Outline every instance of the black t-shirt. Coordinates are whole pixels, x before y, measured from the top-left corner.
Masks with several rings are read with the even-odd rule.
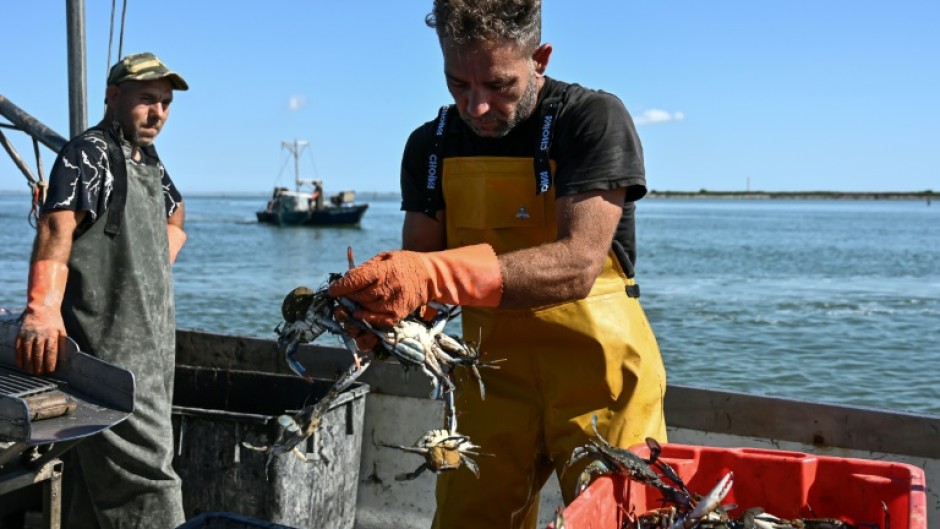
[[[108,158],[108,147],[101,130],[89,129],[67,143],[59,153],[50,174],[46,199],[42,207],[42,211],[62,210],[81,211],[88,212],[83,224],[88,226],[107,211],[113,189],[112,175]],[[182,197],[154,151],[152,156],[142,149],[139,163],[129,159],[130,163],[157,166],[161,174],[164,199],[168,218],[176,211],[182,201]]]
[[[539,108],[546,99],[564,95],[563,106],[556,120],[549,156],[557,163],[553,181],[557,196],[568,196],[591,191],[626,188],[626,200],[614,239],[625,251],[630,263],[623,263],[629,276],[633,276],[633,264],[636,260],[635,243],[635,201],[643,197],[647,192],[641,144],[630,115],[621,101],[615,95],[547,78],[539,96]],[[478,136],[454,113],[448,124],[443,143],[443,158],[472,156],[534,157],[541,138],[541,129],[538,117],[541,109],[537,108],[530,117],[501,138],[486,138]],[[417,128],[409,138],[404,151],[401,173],[402,211],[423,212],[428,206],[426,190],[428,157],[434,144],[434,136],[438,121],[434,119]],[[438,209],[446,208],[442,191],[439,185],[431,198],[431,207]],[[533,194],[535,190],[535,177],[533,171]]]

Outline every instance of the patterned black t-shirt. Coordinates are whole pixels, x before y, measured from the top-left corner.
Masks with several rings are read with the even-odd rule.
[[[88,214],[82,224],[89,225],[107,211],[113,189],[113,177],[108,156],[108,147],[101,130],[89,129],[67,143],[59,153],[51,171],[48,183],[47,197],[42,207],[42,211],[62,210],[84,211]],[[130,163],[156,166],[160,171],[168,219],[174,213],[182,202],[182,198],[159,158],[142,151],[142,157],[138,163],[130,159]]]
[[[591,191],[626,188],[626,201],[614,238],[625,250],[630,261],[628,274],[632,275],[632,264],[636,262],[635,241],[635,202],[647,193],[642,147],[631,117],[621,100],[612,94],[566,83],[548,77],[539,95],[540,106],[547,99],[565,94],[564,104],[556,122],[549,155],[558,165],[553,177],[557,197],[568,196]],[[478,136],[454,113],[448,124],[444,140],[443,157],[478,156],[533,157],[541,139],[541,129],[538,117],[541,109],[537,108],[532,115],[502,138],[486,138]],[[427,206],[427,163],[438,122],[434,119],[417,128],[409,138],[404,151],[401,172],[402,211],[423,212]],[[443,194],[439,185],[431,198],[431,208],[445,209]],[[535,190],[535,177],[533,168],[533,194]]]

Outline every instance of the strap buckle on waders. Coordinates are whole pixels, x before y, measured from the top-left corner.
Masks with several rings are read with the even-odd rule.
[[[625,287],[626,294],[631,298],[640,298],[640,288],[638,284],[632,284]]]

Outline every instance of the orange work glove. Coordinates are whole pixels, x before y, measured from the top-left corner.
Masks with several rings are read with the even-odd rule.
[[[364,353],[369,353],[374,351],[379,342],[378,336],[359,326],[347,323],[350,316],[346,308],[340,305],[335,308],[333,312],[334,320],[341,324],[346,333],[355,340],[357,348]]]
[[[169,256],[171,264],[175,263],[177,257],[187,238],[186,233],[178,226],[174,224],[167,224],[167,231],[169,246]]]
[[[68,268],[65,263],[49,260],[41,260],[31,263],[28,288],[28,301],[22,324],[15,342],[17,366],[34,375],[51,374],[56,368],[60,348],[65,345],[66,332],[61,314],[61,305],[63,300],[68,273]]]
[[[432,301],[455,305],[497,307],[501,299],[503,286],[501,268],[493,248],[486,243],[443,251],[426,253],[407,251],[384,252],[348,272],[330,286],[328,293],[334,297],[345,296],[363,308],[352,314],[357,318],[379,327],[387,327],[395,325],[410,313]]]

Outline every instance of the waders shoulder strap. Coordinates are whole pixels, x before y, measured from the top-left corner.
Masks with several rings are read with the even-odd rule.
[[[110,202],[107,207],[107,218],[104,232],[112,238],[120,232],[127,193],[127,171],[125,158],[120,143],[118,131],[119,124],[115,123],[108,127],[97,125],[90,129],[101,134],[107,146],[109,165],[113,181]]]
[[[447,129],[448,117],[455,105],[445,105],[440,108],[436,127],[434,133],[434,140],[427,160],[426,171],[425,205],[423,213],[433,219],[436,219],[436,209],[433,204],[436,192],[440,189],[441,171],[442,171],[444,140]]]
[[[536,190],[536,195],[542,194],[550,189],[553,181],[550,163],[550,149],[557,118],[562,109],[567,88],[558,96],[545,99],[541,106],[537,141],[535,154],[533,159]]]

